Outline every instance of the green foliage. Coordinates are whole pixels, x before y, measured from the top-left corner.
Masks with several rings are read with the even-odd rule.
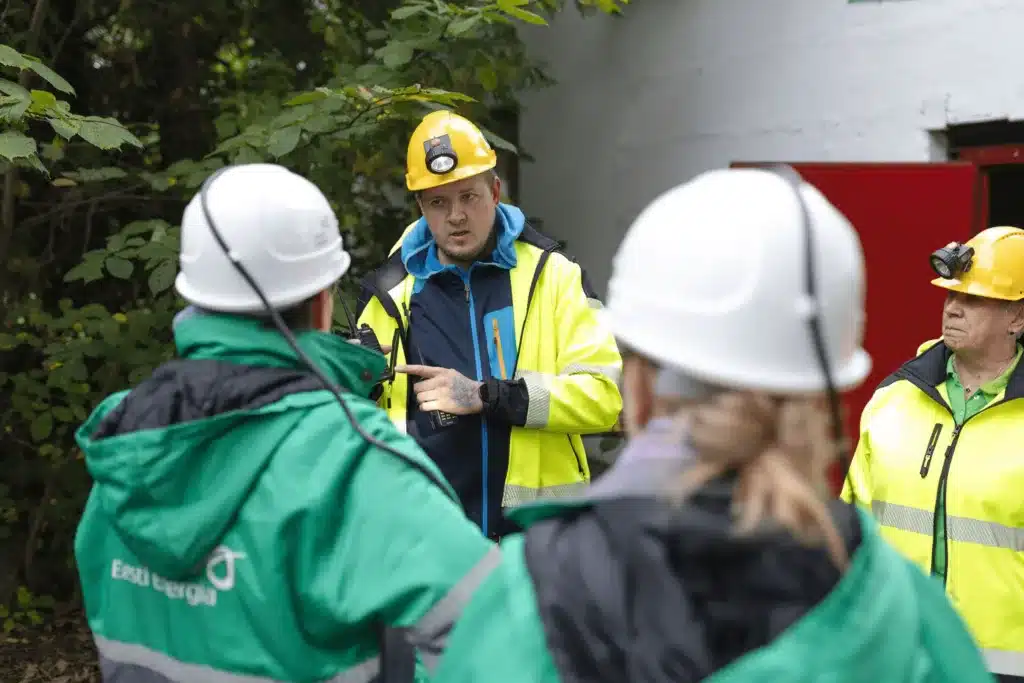
[[[85,116],[72,113],[70,105],[48,90],[27,89],[16,81],[0,77],[0,121],[3,125],[0,134],[0,171],[7,164],[30,167],[45,174],[49,172],[39,158],[36,140],[27,134],[29,126],[35,121],[45,121],[55,134],[68,141],[78,138],[100,149],[107,150],[117,149],[126,144],[142,148],[142,143],[115,120],[109,117]],[[33,72],[55,89],[64,94],[74,95],[75,91],[66,80],[32,56],[24,55],[7,45],[0,44],[0,73],[13,71],[19,74],[27,70]]]
[[[18,560],[0,569],[0,619],[6,633],[28,627],[49,608],[43,593],[65,600],[76,596],[71,550],[73,531],[90,484],[73,434],[100,399],[134,384],[173,355],[170,323],[183,304],[174,291],[181,210],[205,178],[224,164],[268,161],[282,164],[316,181],[332,201],[356,264],[341,296],[352,305],[355,277],[381,261],[414,212],[404,186],[404,157],[408,133],[422,115],[435,108],[454,108],[480,123],[505,162],[516,154],[516,98],[522,91],[548,84],[543,68],[528,57],[516,31],[523,24],[544,24],[563,4],[561,0],[506,0],[472,3],[429,0],[297,3],[287,0],[210,3],[186,0],[168,5],[99,0],[89,3],[51,2],[49,21],[32,23],[29,12],[12,8],[0,30],[0,172],[5,172],[0,240],[2,317],[0,321],[0,446],[4,455],[4,477],[0,489],[0,556]],[[616,14],[626,0],[578,0],[578,8]],[[26,54],[36,42],[52,66]],[[75,109],[97,115],[78,114],[62,96],[77,97]]]

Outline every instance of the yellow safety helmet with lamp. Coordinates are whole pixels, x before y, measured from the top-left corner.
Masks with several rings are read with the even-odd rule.
[[[979,233],[966,243],[953,242],[931,254],[931,267],[940,276],[931,283],[948,290],[982,297],[1014,301],[1024,299],[1024,230],[1014,227],[1003,226],[989,228]]]
[[[480,129],[467,119],[448,110],[440,110],[428,114],[415,129],[408,144],[406,181],[409,191],[417,192],[471,177],[495,168],[497,164],[497,156]]]

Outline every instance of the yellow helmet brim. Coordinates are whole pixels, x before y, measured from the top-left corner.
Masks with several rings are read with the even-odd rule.
[[[944,289],[974,296],[1011,301],[1019,298],[1005,293],[976,281],[965,280],[957,278],[950,279],[940,278],[936,278],[931,281],[931,284]]]

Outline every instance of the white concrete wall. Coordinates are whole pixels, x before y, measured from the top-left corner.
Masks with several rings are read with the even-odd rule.
[[[634,215],[660,192],[702,171],[737,161],[926,161],[946,158],[930,133],[951,124],[1004,118],[1024,119],[1024,0],[896,0],[850,4],[845,0],[636,0],[623,17],[580,19],[574,11],[565,11],[550,28],[530,28],[524,34],[533,52],[548,62],[559,85],[526,97],[520,144],[537,159],[522,165],[521,203],[530,215],[543,218],[545,231],[569,242],[568,249],[587,267],[603,294],[615,246]]]

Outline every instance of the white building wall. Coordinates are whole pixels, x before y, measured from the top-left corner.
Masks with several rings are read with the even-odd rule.
[[[702,171],[737,161],[924,161],[945,159],[945,151],[930,133],[958,123],[1007,118],[1024,120],[1024,0],[897,0],[849,3],[845,0],[635,0],[622,17],[579,18],[575,11],[564,11],[549,28],[527,28],[525,38],[535,54],[548,62],[558,85],[525,98],[520,143],[537,161],[521,164],[521,203],[528,214],[543,219],[545,233],[569,241],[568,249],[587,268],[603,294],[615,246],[635,214],[660,192]]]

